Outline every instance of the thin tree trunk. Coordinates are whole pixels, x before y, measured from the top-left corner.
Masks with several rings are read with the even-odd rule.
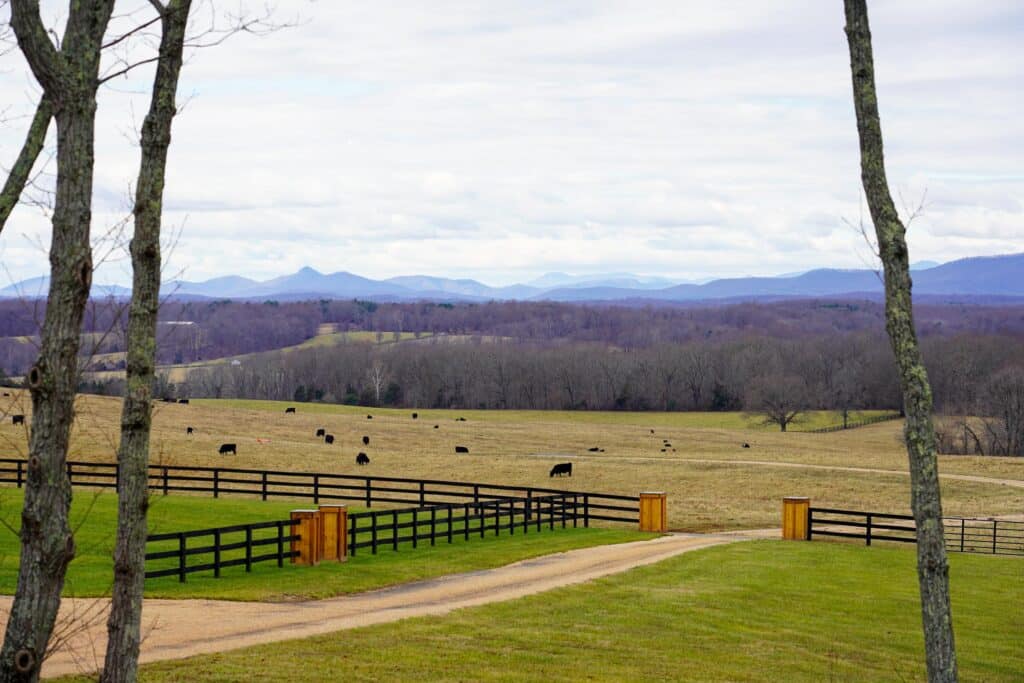
[[[24,55],[44,91],[44,98],[53,104],[57,126],[57,175],[50,255],[51,279],[38,359],[25,378],[31,394],[33,413],[21,531],[21,549],[17,588],[0,654],[0,681],[37,681],[57,615],[66,569],[76,550],[67,520],[72,492],[66,471],[66,455],[74,411],[80,331],[92,279],[90,236],[97,78],[102,37],[112,12],[113,0],[72,3],[60,52],[54,47],[40,19],[38,3],[32,0],[11,0],[11,22]]]
[[[918,345],[913,320],[909,259],[904,226],[900,220],[889,192],[884,165],[883,144],[875,84],[871,39],[865,0],[845,0],[846,30],[850,51],[853,92],[860,144],[862,181],[876,233],[885,276],[887,330],[898,366],[906,419],[905,434],[911,479],[911,502],[917,529],[918,572],[928,677],[932,683],[958,681],[958,676],[949,595],[948,567],[945,547],[936,452],[936,436],[932,417],[933,399]]]
[[[140,628],[145,572],[145,544],[147,533],[149,443],[151,430],[152,393],[155,377],[156,334],[161,268],[160,242],[162,203],[167,159],[186,28],[191,0],[173,0],[161,15],[162,38],[149,111],[144,122],[141,140],[142,153],[134,207],[134,234],[130,246],[133,270],[133,284],[128,326],[126,385],[121,422],[121,439],[118,454],[119,465],[117,538],[114,553],[114,581],[111,609],[108,620],[108,640],[104,667],[100,680],[105,683],[128,683],[136,680],[140,642]]]
[[[50,101],[44,96],[40,100],[22,148],[0,192],[0,232],[2,232],[8,218],[16,205],[27,182],[32,169],[44,145],[46,136],[53,113]]]

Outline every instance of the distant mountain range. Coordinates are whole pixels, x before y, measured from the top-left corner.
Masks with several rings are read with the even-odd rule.
[[[173,281],[162,286],[164,296],[181,299],[299,300],[321,298],[346,299],[356,298],[392,301],[428,300],[441,301],[539,300],[576,302],[595,301],[649,301],[682,302],[751,300],[755,299],[855,295],[879,296],[884,289],[879,274],[869,269],[821,269],[775,277],[750,277],[719,279],[703,282],[679,282],[618,272],[602,276],[575,276],[554,272],[527,283],[495,288],[473,280],[414,275],[375,280],[344,272],[325,274],[307,267],[293,274],[262,281],[231,275],[199,282]],[[920,295],[979,297],[1024,297],[1024,253],[1000,256],[968,258],[941,264],[925,262],[914,264],[914,293]],[[40,276],[0,289],[0,297],[45,297],[49,278]],[[125,287],[94,285],[93,296],[127,296],[129,292]]]

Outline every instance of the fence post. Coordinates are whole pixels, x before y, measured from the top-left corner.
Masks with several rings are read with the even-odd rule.
[[[450,545],[453,541],[453,531],[452,527],[453,523],[453,516],[452,505],[448,503],[447,510],[447,540]]]
[[[336,504],[321,504],[319,508],[322,527],[323,547],[323,557],[328,560],[343,562],[347,560],[347,506]]]
[[[267,472],[263,470],[261,480],[262,500],[266,502],[268,493],[267,488]]]
[[[245,529],[246,536],[245,545],[245,572],[251,572],[252,558],[252,530],[251,526],[246,526]]]
[[[23,470],[23,462],[19,460],[17,463],[17,487],[22,489],[24,477]]]
[[[214,577],[219,578],[221,569],[220,565],[221,559],[221,532],[218,530],[214,530],[213,534],[214,538]]]
[[[186,551],[186,537],[184,533],[179,533],[178,537],[179,545],[179,582],[186,583],[186,562],[187,558]]]
[[[992,553],[995,554],[997,553],[997,520],[993,519],[993,528],[992,549]]]
[[[667,496],[665,492],[641,492],[639,497],[640,509],[640,518],[639,523],[640,531],[653,532],[667,532]]]
[[[531,517],[532,504],[533,492],[532,488],[528,488],[527,490],[526,501],[525,515],[527,523]],[[524,524],[524,528],[527,526]]]
[[[425,485],[422,479],[419,483],[419,503],[420,507],[425,506]]]
[[[964,542],[965,536],[965,519],[961,517],[960,541],[960,552],[964,552],[964,548],[965,544]]]
[[[378,538],[377,525],[377,516],[374,512],[371,516],[371,551],[373,555],[377,554],[377,542]]]
[[[573,493],[573,514],[572,518],[573,524],[573,528],[578,528],[578,509],[579,505],[578,498],[578,494]]]
[[[371,479],[367,476],[365,486],[365,503],[367,508],[371,508],[372,504],[371,483]]]
[[[590,524],[589,513],[589,494],[584,494],[584,527],[589,528]]]
[[[313,494],[314,504],[319,505],[319,474],[313,474]]]
[[[432,507],[430,510],[430,542],[431,546],[435,546],[436,542],[436,508]]]
[[[279,568],[283,568],[284,546],[284,536],[283,529],[286,523],[282,522],[278,522],[277,527],[277,564]],[[290,536],[293,526],[289,524]]]
[[[355,555],[357,550],[356,546],[357,542],[357,526],[358,518],[352,516],[351,520],[350,541],[349,553],[352,557]]]
[[[810,513],[810,500],[806,497],[785,497],[783,501],[783,521],[782,538],[788,540],[810,540],[810,526],[808,522]]]
[[[470,508],[470,504],[468,502],[464,504],[464,540],[469,541],[470,521],[470,516],[469,512]]]
[[[213,494],[214,498],[219,498],[219,468],[214,468],[213,485]]]
[[[872,539],[872,514],[867,512],[866,517],[866,546],[870,547]]]
[[[162,468],[163,480],[163,495],[168,495],[168,470],[167,466]]]
[[[475,484],[474,483],[473,490],[473,494],[474,498],[473,499],[475,504],[479,504],[479,485]]]
[[[397,510],[392,510],[392,522],[393,536],[392,543],[394,552],[398,550],[399,529],[398,526],[398,514]]]
[[[320,518],[319,511],[309,509],[291,510],[290,518],[297,521],[299,538],[291,542],[291,553],[299,552],[297,556],[292,557],[292,563],[301,565],[314,566],[319,563],[321,546],[319,541],[320,531],[319,524]],[[293,535],[295,530],[293,525]]]

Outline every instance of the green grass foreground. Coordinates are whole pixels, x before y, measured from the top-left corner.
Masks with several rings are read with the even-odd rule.
[[[220,579],[207,572],[189,574],[187,583],[179,583],[175,576],[146,580],[146,596],[151,597],[274,601],[324,598],[456,573],[491,568],[542,555],[598,545],[648,539],[655,535],[620,529],[564,529],[545,530],[509,536],[504,529],[499,537],[456,539],[452,545],[439,538],[434,548],[421,540],[418,550],[404,544],[397,552],[387,547],[373,556],[367,548],[343,564],[326,562],[314,568],[286,564],[279,569],[274,561],[254,565],[250,574],[241,567],[224,568]],[[75,490],[70,520],[75,533],[77,554],[69,568],[64,591],[65,596],[90,597],[109,595],[112,581],[112,553],[116,529],[116,498],[112,492],[97,493]],[[190,530],[288,518],[289,510],[310,507],[307,501],[274,501],[153,495],[151,501],[149,525],[151,533]],[[21,489],[0,488],[0,570],[0,594],[14,594],[19,556],[18,537],[10,528],[18,529],[23,498]],[[189,561],[196,564],[211,560],[204,556]],[[195,543],[207,546],[209,537]],[[224,559],[240,555],[225,553]]]
[[[871,548],[826,542],[792,543],[762,541],[711,548],[607,578],[514,601],[458,611],[443,617],[423,618],[143,667],[139,681],[393,681],[416,680],[443,681],[919,681],[925,678],[914,552],[906,548]],[[1024,681],[1020,645],[1024,629],[1024,560],[955,554],[950,558],[954,616],[962,681]]]

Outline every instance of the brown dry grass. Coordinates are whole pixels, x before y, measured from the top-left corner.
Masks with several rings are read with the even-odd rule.
[[[204,401],[190,405],[156,404],[152,462],[173,465],[227,466],[372,475],[422,477],[551,487],[547,474],[553,462],[574,459],[574,478],[555,482],[558,487],[631,495],[643,490],[666,490],[670,496],[670,526],[688,531],[778,526],[781,497],[806,494],[819,505],[893,512],[909,511],[909,486],[899,421],[830,434],[781,433],[758,429],[697,427],[701,416],[690,414],[655,414],[420,410],[417,421],[406,411],[297,404],[298,414],[284,415],[285,403]],[[82,395],[70,452],[72,459],[114,460],[120,404],[118,399]],[[993,483],[946,479],[943,483],[944,509],[949,515],[982,516],[1018,514],[1024,510],[1024,489]],[[1024,458],[941,457],[942,474],[978,475],[1024,482]],[[25,453],[27,431],[11,425],[9,417],[0,424],[0,450],[12,456]],[[21,408],[0,403],[0,412],[30,412],[26,396],[17,394],[3,400]],[[777,466],[787,464],[885,469],[882,473]],[[238,457],[218,457],[216,448],[225,441],[239,444]],[[313,436],[319,426],[336,436],[336,443],[329,447]],[[355,466],[355,453],[366,450],[373,464],[362,468]],[[467,445],[471,455],[454,456],[454,445]],[[668,439],[676,451],[661,452],[662,439]],[[721,414],[708,416],[708,423],[723,424]],[[588,447],[604,447],[604,453],[589,453]],[[371,437],[369,448],[361,444],[363,434]],[[185,435],[185,426],[195,427],[194,436]]]

